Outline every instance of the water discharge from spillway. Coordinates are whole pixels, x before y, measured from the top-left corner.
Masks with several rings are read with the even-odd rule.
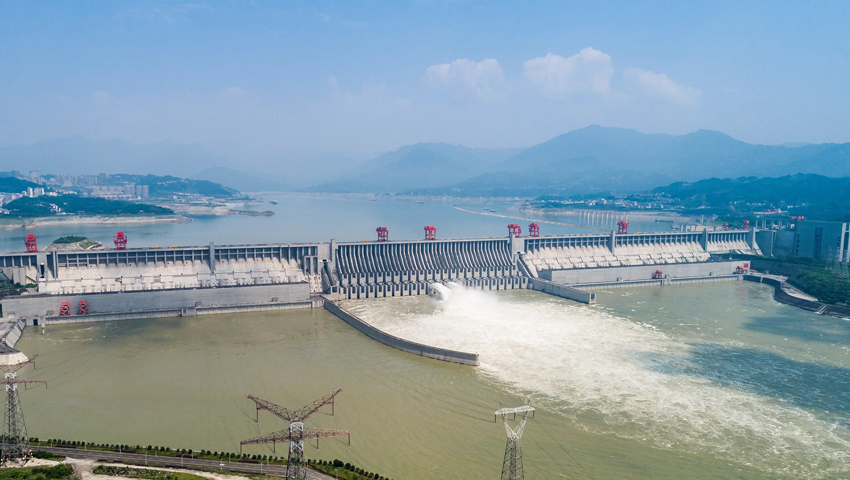
[[[709,343],[695,342],[649,325],[607,313],[604,309],[578,305],[558,299],[535,294],[533,300],[512,294],[504,296],[452,286],[437,286],[439,300],[409,297],[378,301],[353,302],[346,307],[392,334],[438,346],[480,353],[481,363],[478,373],[524,397],[530,396],[538,407],[563,414],[577,427],[593,433],[616,435],[660,448],[714,456],[764,471],[800,478],[824,478],[850,470],[850,436],[848,432],[846,392],[831,395],[839,399],[832,412],[804,408],[782,396],[764,395],[744,380],[754,377],[773,379],[777,391],[798,380],[802,372],[789,371],[783,362],[749,364],[742,358],[722,359],[724,350]],[[801,392],[797,396],[820,395],[816,392]],[[716,349],[717,367],[711,367]],[[735,345],[746,353],[747,345]]]

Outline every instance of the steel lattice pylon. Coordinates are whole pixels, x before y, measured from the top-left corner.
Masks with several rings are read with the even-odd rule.
[[[32,363],[36,356],[18,364],[0,366],[0,371],[4,371],[4,377],[1,383],[6,387],[6,406],[4,416],[3,432],[0,438],[0,464],[5,465],[11,462],[16,462],[23,465],[30,459],[32,455],[23,414],[18,393],[18,385],[47,383],[40,380],[17,379],[17,371],[27,364]]]
[[[350,445],[350,431],[316,428],[304,428],[304,421],[318,411],[322,407],[331,404],[333,414],[334,398],[342,389],[337,389],[321,398],[298,410],[290,410],[262,399],[249,395],[248,398],[255,402],[258,420],[259,410],[267,410],[280,418],[289,422],[289,427],[286,429],[245,440],[240,442],[240,452],[243,445],[273,443],[273,449],[277,442],[289,442],[289,448],[286,475],[286,479],[306,479],[307,473],[306,458],[304,454],[304,439],[316,439],[318,444],[318,439],[323,438],[342,436],[348,436]]]
[[[524,476],[522,460],[522,452],[519,442],[522,436],[529,412],[533,413],[535,409],[527,404],[526,406],[511,408],[503,408],[495,412],[496,416],[502,416],[507,436],[507,441],[502,470],[501,480],[523,480]],[[513,414],[515,420],[517,412],[523,414],[515,429],[511,427],[508,422],[508,415]]]

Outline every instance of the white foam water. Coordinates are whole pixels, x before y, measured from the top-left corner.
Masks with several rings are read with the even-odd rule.
[[[481,363],[478,372],[524,395],[532,395],[539,406],[561,412],[577,427],[604,434],[613,434],[659,447],[718,457],[762,470],[796,478],[823,478],[850,471],[850,435],[846,427],[801,408],[739,388],[725,387],[694,373],[689,357],[694,347],[651,326],[605,313],[598,309],[535,294],[533,299],[497,295],[450,285],[451,293],[441,301],[421,297],[359,302],[347,306],[380,328],[415,341],[480,353]]]

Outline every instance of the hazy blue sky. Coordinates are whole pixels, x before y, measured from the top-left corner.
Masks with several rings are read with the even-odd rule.
[[[424,0],[411,2],[70,2],[7,1],[0,4],[0,146],[77,135],[144,142],[168,140],[201,144],[236,157],[279,155],[288,152],[378,152],[421,141],[440,141],[485,147],[527,146],[590,124],[628,127],[647,132],[683,133],[702,128],[720,130],[747,142],[850,142],[850,2],[603,2],[489,2]]]

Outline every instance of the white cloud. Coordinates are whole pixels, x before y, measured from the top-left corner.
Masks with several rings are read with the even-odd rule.
[[[241,97],[244,95],[244,91],[240,88],[235,86],[234,87],[230,87],[224,90],[224,94],[230,97],[236,98]]]
[[[598,50],[589,47],[582,50],[577,54],[566,58],[550,53],[544,57],[534,58],[523,63],[524,70],[523,75],[529,82],[548,94],[556,96],[587,93],[599,95],[608,94],[610,87],[610,81],[613,74],[613,69],[610,56]]]
[[[94,91],[91,95],[92,101],[97,104],[102,105],[108,104],[112,100],[111,94],[103,91]]]
[[[448,64],[433,65],[426,70],[426,82],[433,86],[441,85],[462,87],[471,91],[481,98],[493,97],[504,87],[505,81],[501,65],[494,59],[488,58],[478,62],[465,59],[458,59]]]
[[[701,94],[700,90],[695,88],[678,84],[671,79],[664,73],[655,73],[651,71],[635,68],[625,69],[624,76],[625,80],[633,87],[645,95],[685,106],[694,106],[697,102]]]

